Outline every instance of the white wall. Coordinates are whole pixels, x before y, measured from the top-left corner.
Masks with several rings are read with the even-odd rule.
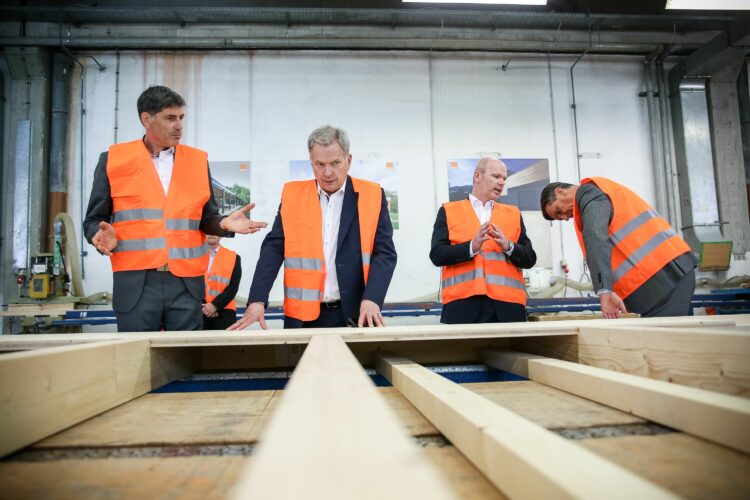
[[[149,84],[164,84],[179,92],[188,101],[184,143],[209,151],[209,161],[251,161],[251,194],[258,207],[252,218],[271,222],[276,214],[282,185],[288,178],[288,160],[307,158],[306,139],[312,128],[328,123],[345,128],[351,136],[353,157],[399,161],[400,228],[394,238],[400,258],[387,301],[408,301],[432,295],[438,290],[439,272],[428,259],[430,237],[437,207],[448,198],[446,159],[473,157],[482,152],[498,151],[506,158],[549,158],[551,180],[577,182],[569,68],[574,57],[528,55],[371,52],[269,52],[123,53],[120,57],[118,141],[137,139],[142,133],[135,108],[138,95]],[[653,187],[645,103],[637,96],[642,87],[642,58],[586,56],[576,67],[575,74],[580,152],[602,155],[598,159],[581,159],[581,176],[604,175],[626,184],[653,203]],[[113,142],[115,117],[116,55],[97,52],[96,57],[107,69],[100,73],[89,59],[81,59],[85,64],[83,163],[80,157],[80,74],[74,74],[71,89],[69,203],[74,220],[81,221],[79,183],[83,175],[83,203],[87,204],[97,156]],[[571,223],[548,223],[539,212],[526,212],[523,217],[542,266],[555,268],[564,254],[571,266],[571,275],[576,279],[582,271],[582,259]],[[243,274],[240,295],[247,294],[264,232],[225,241],[243,257]],[[87,293],[111,289],[111,267],[91,246],[85,261]],[[270,299],[281,300],[281,283],[278,279]],[[511,58],[507,71],[499,68]]]

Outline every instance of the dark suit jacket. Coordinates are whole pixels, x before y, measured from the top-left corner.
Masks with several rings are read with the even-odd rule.
[[[446,266],[458,264],[472,259],[470,255],[470,240],[453,246],[450,241],[445,210],[442,205],[438,212],[434,226],[431,245],[430,259],[435,266]],[[485,296],[474,296],[463,299],[459,299],[443,305],[441,317],[441,323],[474,323],[480,314],[480,308]],[[532,268],[536,262],[536,256],[531,243],[526,235],[525,226],[521,218],[521,229],[518,241],[514,243],[514,249],[508,259],[514,265],[519,268]],[[493,305],[499,318],[509,318],[509,321],[524,321],[525,317],[519,319],[519,304],[493,300]]]
[[[345,318],[358,318],[361,301],[366,299],[374,302],[382,308],[387,290],[396,265],[397,257],[392,237],[393,231],[387,208],[387,202],[383,191],[380,213],[374,243],[367,285],[365,287],[362,266],[359,219],[357,208],[358,194],[354,190],[351,177],[347,178],[339,229],[336,258],[337,277],[341,295],[342,309]],[[249,294],[248,303],[261,302],[267,305],[269,294],[284,259],[284,232],[279,209],[270,232],[264,239]]]
[[[111,223],[113,207],[110,184],[107,174],[108,151],[100,155],[98,164],[95,170],[91,194],[86,216],[83,225],[84,233],[90,244],[98,229],[101,221]],[[134,271],[122,271],[113,273],[113,309],[117,312],[129,312],[134,308],[141,295],[145,281],[146,273],[144,269]],[[204,206],[200,226],[201,231],[205,233],[225,237],[232,237],[233,233],[223,231],[220,227],[220,222],[223,217],[219,212],[212,188],[210,198]],[[203,276],[182,278],[191,295],[200,302],[205,298],[205,285]],[[209,170],[208,185],[211,186],[211,178]]]

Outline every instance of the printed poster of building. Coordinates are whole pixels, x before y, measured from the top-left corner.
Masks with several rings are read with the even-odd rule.
[[[212,161],[210,164],[212,183],[212,191],[221,213],[229,213],[250,203],[251,198],[250,185],[250,161]]]
[[[549,183],[549,164],[548,159],[506,159],[501,159],[508,169],[508,177],[503,192],[498,201],[502,203],[517,206],[521,211],[540,210],[539,203],[542,189]],[[462,159],[449,159],[447,164],[449,191],[449,201],[455,201],[467,198],[472,191],[474,170],[479,158],[466,158]]]

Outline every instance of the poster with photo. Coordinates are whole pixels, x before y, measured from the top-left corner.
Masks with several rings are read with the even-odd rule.
[[[349,174],[354,177],[376,182],[383,188],[388,205],[388,209],[394,230],[399,229],[398,179],[397,175],[398,167],[398,162],[392,161],[374,160],[367,159],[363,160],[353,160]],[[289,164],[290,170],[290,180],[305,180],[314,178],[311,165],[309,160],[291,160]]]
[[[548,159],[502,159],[508,169],[508,177],[502,194],[498,200],[502,203],[516,206],[523,211],[535,210],[540,211],[539,202],[541,191],[549,182],[549,164]],[[447,163],[449,190],[449,201],[455,201],[466,198],[472,191],[474,170],[479,158],[466,158],[462,159],[449,159]]]
[[[212,181],[212,190],[221,213],[229,213],[248,204],[251,200],[250,183],[250,161],[211,161],[210,166]]]

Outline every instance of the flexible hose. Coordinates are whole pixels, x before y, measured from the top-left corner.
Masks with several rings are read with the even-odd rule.
[[[563,277],[557,276],[552,276],[550,279],[551,286],[534,295],[533,298],[553,298],[558,292],[562,291],[565,287],[569,287],[581,291],[593,290],[593,285],[590,283],[582,283],[578,281]]]
[[[55,216],[54,222],[60,221],[63,226],[65,241],[65,248],[64,257],[71,280],[71,294],[78,297],[85,297],[84,293],[78,247],[74,224],[71,218],[67,213],[61,212]]]
[[[696,279],[696,287],[711,287],[720,289],[723,288],[745,288],[750,287],[750,276],[746,275],[742,275],[740,276],[733,276],[723,282],[713,278],[703,277]]]

